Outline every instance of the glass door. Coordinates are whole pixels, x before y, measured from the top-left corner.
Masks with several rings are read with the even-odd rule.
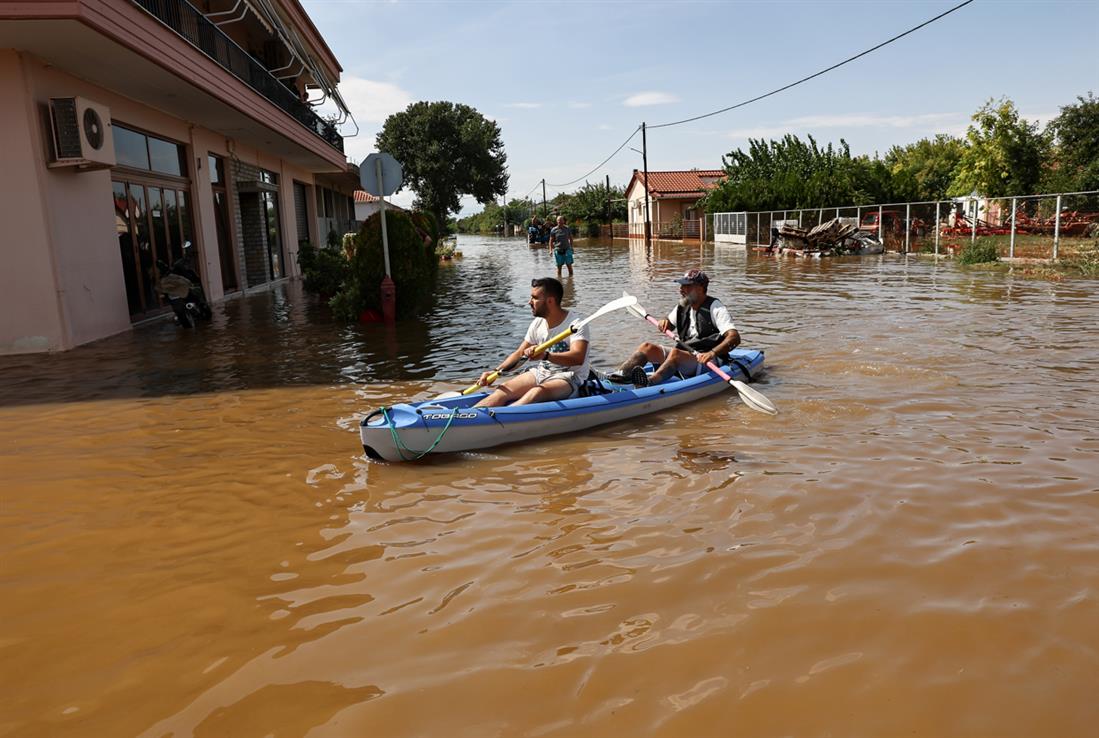
[[[166,310],[168,302],[156,292],[156,283],[173,264],[184,256],[183,244],[191,239],[193,234],[187,192],[130,181],[113,181],[112,186],[116,226],[130,315],[134,319],[140,319]],[[191,252],[190,267],[199,273],[198,261]]]

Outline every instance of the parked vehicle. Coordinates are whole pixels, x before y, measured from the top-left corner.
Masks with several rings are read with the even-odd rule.
[[[176,321],[181,327],[190,328],[200,320],[209,320],[212,316],[212,311],[205,297],[200,278],[192,266],[191,241],[186,241],[183,246],[183,256],[175,261],[170,268],[163,260],[158,260],[157,266],[161,276],[156,285],[157,291],[166,297],[175,315]]]

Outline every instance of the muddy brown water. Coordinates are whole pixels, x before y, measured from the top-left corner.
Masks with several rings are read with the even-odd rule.
[[[724,247],[581,242],[566,299],[583,315],[629,289],[654,313],[669,309],[679,273],[701,262],[749,345],[767,350],[767,373],[756,386],[781,408],[777,418],[754,413],[730,394],[592,432],[407,464],[369,463],[358,442],[356,420],[379,405],[459,387],[513,348],[530,318],[524,303],[530,278],[550,272],[549,254],[516,241],[462,237],[463,260],[442,266],[438,299],[426,320],[385,327],[339,325],[295,284],[217,306],[214,323],[191,333],[160,323],[55,356],[0,357],[0,736],[896,736],[1091,736],[1099,723],[1099,506],[1099,298],[1094,281],[1040,282],[896,255],[809,262],[777,261]],[[625,312],[593,323],[597,365],[608,366],[655,332]]]

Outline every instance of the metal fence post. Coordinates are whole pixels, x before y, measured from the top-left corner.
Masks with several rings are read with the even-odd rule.
[[[905,218],[905,253],[907,254],[910,249],[910,234],[911,230],[910,203],[906,203]]]
[[[935,217],[935,222],[934,226],[935,232],[935,254],[937,257],[939,253],[940,233],[940,204],[937,200],[936,204]]]
[[[835,217],[838,219],[840,216],[840,209],[838,206],[835,210]]]
[[[1016,222],[1017,202],[1017,197],[1012,197],[1011,214],[1010,232],[1009,247],[1009,259],[1014,259],[1015,253]]]
[[[971,226],[971,243],[975,243],[979,208],[978,200],[974,199],[972,200],[973,206],[973,212]]]
[[[1054,230],[1053,253],[1053,259],[1058,260],[1059,244],[1059,237],[1061,214],[1062,195],[1058,193],[1056,200],[1055,226]]]
[[[861,206],[857,206],[856,209],[856,218],[857,224],[861,229]]]
[[[882,244],[884,249],[885,242],[884,239],[884,235],[882,215],[883,209],[880,204],[878,207],[878,234],[879,240]]]

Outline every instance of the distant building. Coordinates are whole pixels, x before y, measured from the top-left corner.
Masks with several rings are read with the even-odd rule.
[[[302,242],[322,243],[332,220],[346,220],[341,230],[353,229],[352,194],[358,183],[357,169],[345,160],[342,138],[333,122],[317,115],[310,102],[328,99],[347,114],[336,88],[342,68],[297,0],[67,0],[63,2],[0,2],[0,219],[5,267],[0,273],[0,353],[63,350],[128,329],[134,323],[166,312],[166,302],[155,292],[159,261],[171,264],[182,256],[184,242],[192,241],[195,266],[211,299],[268,286],[298,274],[297,251]]]
[[[702,213],[696,204],[701,197],[725,177],[724,170],[694,170],[648,171],[649,216],[654,237],[677,237],[700,238]],[[644,236],[645,210],[645,174],[635,169],[626,190],[628,212],[629,232],[631,236]]]
[[[354,211],[356,220],[361,221],[365,221],[371,216],[380,211],[382,206],[382,199],[376,196],[370,194],[362,190],[356,190],[354,193]],[[405,209],[398,206],[389,201],[385,201],[385,206],[387,210],[395,210],[405,212]]]

